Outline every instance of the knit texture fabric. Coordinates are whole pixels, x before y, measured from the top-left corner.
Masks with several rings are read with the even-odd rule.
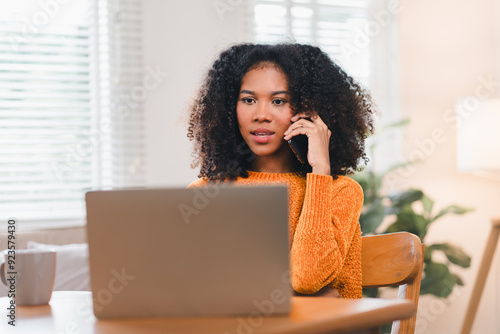
[[[335,181],[332,176],[309,173],[305,178],[297,173],[266,173],[249,171],[249,178],[238,178],[231,184],[238,185],[268,185],[283,184],[287,186],[289,191],[289,232],[290,266],[291,283],[294,290],[303,294],[314,294],[326,286],[336,289],[343,298],[362,298],[361,253],[361,235],[359,219],[363,203],[363,190],[357,182],[347,176],[339,176]],[[187,187],[195,187],[208,185],[208,180],[199,178]]]

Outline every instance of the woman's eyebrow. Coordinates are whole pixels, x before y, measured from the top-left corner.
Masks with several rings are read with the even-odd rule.
[[[283,90],[279,91],[272,91],[271,94],[272,95],[286,94],[290,95],[291,94],[287,91]],[[240,94],[246,94],[255,95],[255,93],[254,91],[246,90],[242,90],[241,89]]]
[[[277,91],[271,92],[271,95],[288,94],[289,96],[290,94],[289,92],[285,90],[280,90],[282,91]]]

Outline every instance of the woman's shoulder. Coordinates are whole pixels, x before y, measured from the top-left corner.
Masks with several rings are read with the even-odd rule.
[[[334,179],[334,185],[335,183],[340,192],[340,190],[348,191],[363,196],[363,190],[359,183],[355,180],[352,178],[348,176],[339,175],[335,181]]]
[[[346,186],[355,187],[360,187],[359,183],[351,177],[343,175],[339,175],[338,174],[336,182],[337,181],[340,182],[338,183]]]

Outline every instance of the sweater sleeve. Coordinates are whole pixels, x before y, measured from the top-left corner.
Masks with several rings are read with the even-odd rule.
[[[309,294],[317,292],[335,279],[341,271],[348,253],[350,245],[359,225],[359,218],[363,202],[363,192],[359,184],[350,178],[339,176],[336,181],[330,176],[309,173],[307,177],[306,190],[302,209],[294,236],[290,254],[291,279],[294,290],[300,293]]]

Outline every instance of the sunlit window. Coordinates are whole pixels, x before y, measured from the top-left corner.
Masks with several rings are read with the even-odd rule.
[[[368,23],[368,1],[335,1],[292,0],[280,1],[269,0],[267,1],[255,1],[253,6],[254,20],[254,38],[256,42],[264,43],[291,40],[319,46],[347,71],[365,85],[369,85],[370,68],[369,64],[370,54],[369,44],[361,46],[353,46],[354,35]]]
[[[134,43],[141,40],[129,35],[137,30],[137,19],[140,9],[135,0],[106,1],[86,0],[46,3],[21,0],[4,4],[0,14],[0,221],[4,222],[11,217],[23,222],[83,221],[85,214],[84,193],[91,188],[119,186],[141,182],[143,171],[141,121],[141,104],[126,100],[131,95],[131,88],[140,84],[143,69]],[[130,106],[126,118],[119,107],[126,103]]]

